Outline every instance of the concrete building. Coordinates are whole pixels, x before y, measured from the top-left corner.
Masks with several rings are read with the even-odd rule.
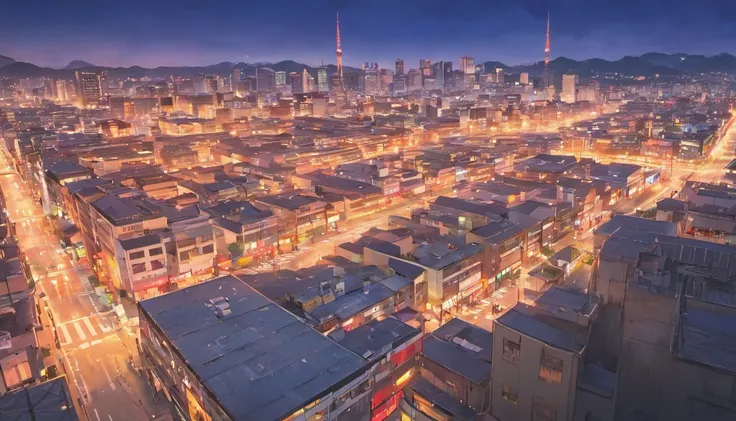
[[[542,295],[531,305],[519,303],[494,321],[493,346],[493,381],[491,405],[491,414],[500,421],[513,420],[563,420],[592,419],[575,417],[575,403],[580,374],[585,370],[584,356],[594,320],[598,311],[598,303],[596,298],[577,292],[554,287]],[[606,410],[600,407],[602,414]]]
[[[364,359],[316,331],[235,277],[225,276],[139,303],[141,346],[147,375],[162,385],[166,396],[187,412],[190,419],[269,421],[285,420],[302,421],[318,419],[368,421],[371,416],[369,367]]]
[[[100,104],[100,100],[103,96],[103,86],[105,82],[104,74],[100,72],[77,70],[75,73],[76,82],[77,98],[80,107],[84,108],[96,106]]]

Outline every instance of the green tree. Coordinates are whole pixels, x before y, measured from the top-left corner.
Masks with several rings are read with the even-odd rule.
[[[227,248],[231,255],[231,259],[232,257],[234,259],[243,255],[244,249],[243,245],[236,242],[229,244]]]

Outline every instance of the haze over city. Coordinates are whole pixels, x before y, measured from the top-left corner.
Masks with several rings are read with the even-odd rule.
[[[72,60],[82,60],[101,66],[162,66],[209,65],[224,61],[254,63],[290,59],[312,65],[331,62],[335,12],[342,12],[346,65],[358,66],[364,61],[373,61],[387,67],[399,55],[411,63],[423,58],[442,60],[469,54],[483,60],[496,60],[512,65],[539,61],[547,11],[552,13],[552,31],[556,57],[563,56],[579,60],[597,57],[610,60],[648,52],[712,54],[734,52],[736,5],[730,1],[704,0],[694,10],[692,2],[682,1],[628,0],[612,2],[593,2],[585,0],[532,0],[516,1],[458,0],[410,0],[380,7],[369,2],[347,1],[321,1],[305,3],[297,0],[266,2],[127,1],[123,4],[107,0],[64,3],[50,0],[10,2],[2,8],[6,19],[0,30],[0,54],[44,66],[63,67]]]

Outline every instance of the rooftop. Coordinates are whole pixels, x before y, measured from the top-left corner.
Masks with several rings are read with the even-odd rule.
[[[688,305],[686,313],[680,315],[680,328],[678,344],[679,355],[683,358],[736,374],[736,312],[731,308],[716,306],[711,309],[702,308],[696,305]]]
[[[468,244],[463,247],[455,248],[441,241],[426,245],[422,247],[418,247],[414,254],[417,261],[421,265],[432,269],[439,270],[443,269],[483,251],[485,249],[480,244],[472,243]]]
[[[381,357],[391,350],[396,348],[410,339],[421,334],[421,331],[390,317],[379,321],[375,319],[346,333],[344,338],[338,341],[341,345],[368,360],[373,360]]]
[[[314,319],[320,323],[327,321],[336,317],[344,321],[359,312],[374,306],[379,303],[393,296],[395,292],[380,283],[374,283],[366,286],[362,289],[344,295],[330,302],[316,308],[309,313]]]
[[[128,239],[120,240],[121,247],[126,251],[154,245],[161,244],[161,238],[156,234],[150,234]]]
[[[433,335],[424,337],[423,352],[424,357],[468,379],[477,384],[480,384],[490,378],[491,370],[491,363],[479,357],[479,354],[475,351],[458,343],[445,341]]]
[[[625,215],[616,215],[607,222],[603,224],[594,231],[596,235],[610,236],[618,230],[624,228],[633,230],[653,233],[657,234],[677,236],[677,224],[670,222],[653,220]]]
[[[79,421],[69,390],[66,377],[61,376],[36,385],[16,390],[0,396],[0,419],[8,421]]]
[[[464,405],[449,394],[443,391],[435,386],[423,377],[417,376],[409,385],[408,387],[433,404],[448,413],[454,415],[453,420],[462,421],[472,421],[476,419],[476,411]]]
[[[545,343],[550,346],[566,351],[578,353],[582,352],[587,344],[588,330],[574,322],[561,319],[540,309],[522,303],[518,303],[497,319],[495,323],[506,327],[519,333]]]
[[[478,357],[490,363],[492,360],[492,352],[493,340],[492,333],[484,329],[458,318],[454,318],[431,333],[432,335],[445,341],[455,343],[465,347],[466,349],[475,351]]]
[[[233,420],[265,421],[280,420],[338,387],[362,371],[365,363],[363,359],[314,330],[234,276],[225,276],[138,303],[140,309],[168,338],[176,352],[197,376],[213,397]],[[209,300],[221,297],[227,299],[232,314],[218,318]]]

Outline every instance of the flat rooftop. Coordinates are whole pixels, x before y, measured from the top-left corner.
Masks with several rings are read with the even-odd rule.
[[[174,349],[233,420],[264,421],[280,420],[342,385],[362,372],[365,363],[363,359],[314,330],[296,317],[275,304],[234,276],[225,276],[138,303],[140,309],[168,338]],[[211,307],[210,300],[220,296],[229,300],[231,314],[220,319]]]
[[[13,391],[4,395],[0,396],[0,419],[7,421],[79,421],[69,390],[66,377],[61,376],[42,383]]]
[[[695,306],[687,306],[687,313],[680,316],[681,322],[678,344],[679,355],[683,358],[736,374],[736,312],[732,308],[720,307],[720,311],[713,311]]]
[[[495,322],[519,333],[545,343],[550,346],[566,351],[578,353],[584,349],[587,343],[588,329],[578,325],[577,323],[559,318],[544,311],[522,303],[518,303],[497,319]]]
[[[394,349],[417,335],[421,335],[421,331],[402,322],[394,318],[389,317],[379,321],[375,319],[346,333],[344,338],[338,341],[341,345],[368,360],[379,358],[386,354],[389,350]]]

